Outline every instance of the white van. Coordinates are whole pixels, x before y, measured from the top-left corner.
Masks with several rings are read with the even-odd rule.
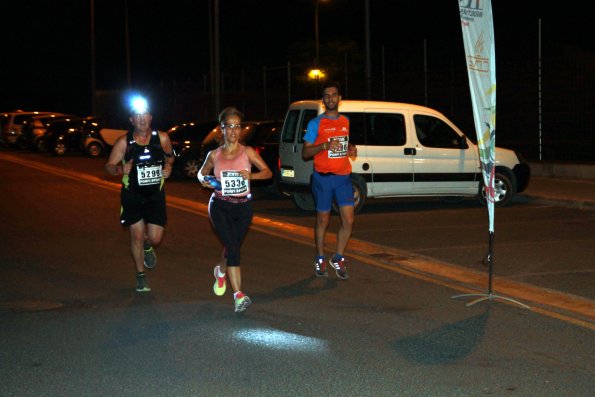
[[[400,103],[371,101],[341,100],[339,107],[340,112],[350,119],[350,142],[358,146],[357,157],[352,160],[352,178],[356,212],[360,211],[367,198],[436,196],[449,197],[476,197],[485,204],[478,148],[454,124],[438,111],[422,106]],[[304,210],[314,210],[314,204],[310,189],[310,178],[313,171],[313,162],[302,160],[303,137],[309,121],[324,112],[322,101],[308,100],[291,103],[285,119],[279,148],[281,188],[290,194],[297,207]],[[508,149],[496,148],[495,198],[497,206],[505,206],[516,193],[524,191],[528,184],[530,176],[530,166],[516,153]]]

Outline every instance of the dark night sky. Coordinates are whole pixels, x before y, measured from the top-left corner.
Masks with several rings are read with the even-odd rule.
[[[84,115],[90,110],[91,64],[89,0],[21,0],[3,2],[0,28],[2,43],[0,110],[5,111],[18,108],[36,110],[53,110]],[[128,0],[132,84],[137,86],[191,82],[202,82],[209,72],[209,0]],[[305,61],[299,49],[308,48],[310,59],[314,58],[314,18],[315,0],[220,0],[221,70],[260,68],[264,65],[279,65]],[[389,48],[406,47],[412,42],[421,43],[423,39],[440,38],[454,48],[462,49],[457,0],[370,0],[372,52],[383,45]],[[537,17],[543,17],[544,33],[575,42],[584,49],[593,50],[592,34],[588,34],[588,15],[582,7],[586,2],[571,2],[562,10],[547,9],[538,1],[493,0],[497,55],[513,56],[524,51],[523,38],[528,31],[537,29]],[[118,89],[126,86],[126,62],[124,0],[95,0],[97,89]],[[320,4],[320,35],[321,51],[326,42],[337,40],[352,41],[364,49],[364,0],[330,0]]]

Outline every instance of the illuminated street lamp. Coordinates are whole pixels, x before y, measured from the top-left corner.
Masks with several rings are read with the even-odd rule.
[[[319,69],[311,69],[308,74],[308,76],[310,79],[320,81],[318,80],[322,79],[326,77],[325,72]]]
[[[328,0],[316,0],[315,15],[315,42],[316,50],[315,67],[316,69],[319,65],[319,16],[318,18],[319,12],[319,5],[321,2],[325,2]]]
[[[316,91],[315,92],[315,96],[317,95],[319,90],[320,84],[320,80],[325,78],[326,77],[325,72],[321,70],[316,68],[315,69],[311,69],[308,73],[308,78],[315,81],[315,87]]]

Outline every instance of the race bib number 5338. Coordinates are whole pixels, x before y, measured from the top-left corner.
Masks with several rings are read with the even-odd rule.
[[[222,196],[240,195],[249,192],[249,185],[248,181],[243,178],[239,171],[221,171]]]

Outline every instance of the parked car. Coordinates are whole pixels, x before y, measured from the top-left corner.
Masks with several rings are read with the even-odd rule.
[[[18,110],[11,112],[7,112],[0,114],[0,123],[1,129],[0,134],[0,138],[4,144],[11,146],[16,146],[18,138],[21,134],[23,123],[28,120],[33,116],[52,114],[60,115],[62,113],[56,113],[40,111],[26,111]]]
[[[24,120],[21,132],[16,141],[17,147],[21,149],[28,149],[34,151],[44,151],[45,149],[43,139],[49,125],[56,121],[72,121],[80,119],[80,117],[72,114],[47,114],[45,115],[38,115],[30,117]]]
[[[340,112],[350,119],[349,142],[358,146],[357,156],[352,159],[352,180],[356,212],[360,211],[367,198],[436,196],[443,197],[476,197],[485,205],[485,197],[478,150],[477,146],[440,112],[427,107],[402,103],[346,100],[340,102]],[[302,160],[303,137],[309,121],[323,112],[321,101],[310,100],[291,103],[285,119],[279,150],[281,187],[290,193],[297,207],[306,210],[314,210],[314,204],[310,189],[310,177],[313,171],[313,162]],[[522,156],[508,149],[496,148],[495,191],[496,206],[505,206],[516,193],[524,191],[530,180],[530,168]]]
[[[215,121],[210,122],[187,122],[174,126],[167,131],[176,155],[176,160],[174,164],[174,174],[193,179],[196,178],[197,173],[202,164],[201,157],[201,145],[204,139],[218,123]]]
[[[99,118],[89,117],[82,120],[82,125],[80,130],[82,136],[81,149],[83,153],[92,157],[96,157],[109,152],[117,139],[121,136],[127,133],[128,130],[122,129],[107,128],[105,122]]]
[[[246,121],[242,123],[242,130],[239,141],[243,144],[252,147],[263,159],[267,164],[273,173],[273,179],[267,180],[251,181],[255,186],[272,185],[277,189],[279,180],[279,142],[283,121],[278,121],[269,120],[265,121]],[[202,144],[200,157],[202,162],[208,153],[222,144],[223,140],[222,131],[220,125],[217,125],[204,140]],[[283,196],[283,191],[278,192]]]
[[[89,116],[84,118],[68,119],[62,119],[54,121],[48,124],[46,133],[39,139],[37,146],[40,151],[44,149],[53,154],[58,155],[64,155],[65,153],[73,151],[87,153],[88,149],[84,145],[88,133],[86,127],[90,125],[100,125],[101,121],[98,117]],[[92,155],[101,155],[102,149],[97,150],[93,149]]]

